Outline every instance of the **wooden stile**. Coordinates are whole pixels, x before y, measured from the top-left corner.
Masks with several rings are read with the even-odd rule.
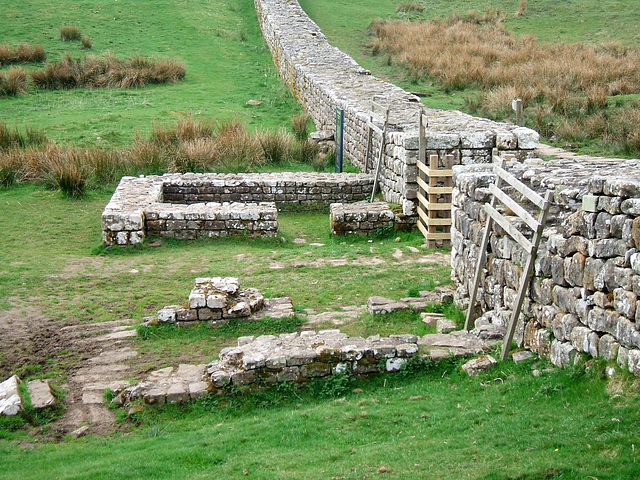
[[[526,186],[503,168],[504,161],[501,157],[494,167],[496,175],[496,183],[490,186],[491,200],[489,204],[485,204],[484,208],[488,216],[480,248],[480,255],[477,263],[470,295],[470,301],[467,313],[464,329],[469,331],[473,319],[479,283],[486,259],[489,237],[494,221],[524,249],[528,254],[526,263],[517,294],[516,300],[504,340],[501,354],[503,361],[507,359],[519,317],[523,302],[533,274],[535,259],[546,221],[551,200],[552,191],[547,191],[544,198]],[[510,221],[496,209],[496,200],[500,201],[505,207],[517,215],[533,231],[532,240],[527,239]],[[514,189],[539,208],[540,212],[536,219],[500,188],[503,182]]]
[[[369,113],[369,119],[367,123],[367,139],[364,165],[366,174],[374,166],[369,164],[369,160],[372,154],[373,146],[373,133],[376,132],[381,138],[381,144],[379,153],[375,168],[375,175],[372,193],[370,201],[373,202],[377,188],[378,180],[383,158],[385,145],[385,138],[389,122],[389,108],[377,103],[374,98],[371,104],[371,109]],[[383,128],[378,127],[373,121],[376,116],[383,117]]]
[[[449,244],[451,239],[450,229],[452,224],[451,213],[451,197],[453,188],[452,175],[453,155],[444,155],[444,168],[440,168],[438,155],[430,155],[428,166],[426,156],[426,127],[428,123],[427,118],[421,110],[419,118],[419,156],[417,164],[418,170],[417,182],[418,186],[417,196],[418,200],[418,227],[424,236],[429,247],[435,247],[439,244]]]

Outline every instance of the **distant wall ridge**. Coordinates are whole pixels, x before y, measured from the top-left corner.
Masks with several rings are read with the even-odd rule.
[[[380,178],[380,187],[386,201],[401,204],[405,215],[414,215],[417,195],[418,120],[421,107],[430,121],[426,132],[428,154],[454,155],[454,164],[490,163],[492,149],[497,148],[503,153],[511,153],[521,160],[532,157],[538,144],[538,133],[530,129],[471,116],[458,111],[448,111],[426,108],[420,102],[419,97],[372,75],[345,53],[330,45],[318,26],[307,16],[296,0],[254,0],[259,22],[278,71],[296,99],[309,114],[319,129],[335,131],[336,106],[344,109],[344,138],[345,156],[366,174],[373,169],[372,161],[365,163],[367,124],[372,100],[390,106],[390,128],[387,136]],[[381,137],[374,133],[373,152],[379,152]]]

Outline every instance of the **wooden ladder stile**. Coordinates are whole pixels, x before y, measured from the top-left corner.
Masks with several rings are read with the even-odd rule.
[[[487,215],[487,220],[479,251],[472,287],[469,293],[469,306],[467,312],[464,329],[468,331],[472,324],[480,279],[485,264],[490,233],[495,222],[514,240],[524,249],[528,256],[517,294],[516,300],[504,339],[501,355],[502,361],[507,359],[525,296],[533,274],[536,257],[551,202],[551,191],[547,191],[544,198],[526,186],[503,168],[504,159],[500,158],[494,165],[496,180],[494,184],[490,185],[491,201],[483,207]],[[496,209],[496,199],[514,213],[534,232],[530,241]],[[539,216],[535,218],[501,189],[502,182],[513,188],[530,202],[540,209]],[[512,155],[504,155],[509,160]]]
[[[429,156],[429,165],[426,164],[426,136],[425,131],[428,121],[424,113],[420,110],[419,121],[419,152],[417,164],[418,170],[417,182],[418,186],[417,196],[418,200],[418,228],[425,237],[428,247],[436,247],[438,242],[446,243],[451,241],[451,230],[452,220],[451,216],[453,183],[452,178],[452,167],[454,159],[453,155],[445,155],[443,168],[439,168],[439,156],[435,154]]]
[[[373,202],[377,188],[379,176],[383,158],[385,146],[385,139],[388,128],[389,120],[389,114],[390,108],[382,105],[374,100],[371,102],[371,109],[369,113],[369,119],[367,123],[367,144],[365,154],[365,159],[364,164],[366,174],[369,170],[369,160],[371,156],[373,148],[373,133],[375,132],[381,136],[381,144],[379,153],[375,168],[374,184],[370,201]],[[375,116],[379,116],[383,118],[383,128],[378,127],[374,122]]]

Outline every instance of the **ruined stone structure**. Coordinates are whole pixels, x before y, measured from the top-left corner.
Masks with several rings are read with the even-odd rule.
[[[214,326],[220,325],[232,319],[255,321],[264,316],[272,318],[290,318],[295,316],[290,298],[265,299],[258,289],[252,288],[240,288],[239,278],[231,277],[212,277],[210,278],[196,278],[195,285],[190,294],[186,305],[172,305],[162,308],[158,313],[157,318],[158,322],[176,324],[182,327],[191,327],[202,321],[210,322]]]
[[[512,162],[505,168],[540,194],[553,189],[553,204],[536,263],[535,272],[521,315],[516,337],[518,342],[561,365],[570,364],[578,351],[617,362],[621,366],[640,376],[640,310],[637,306],[640,287],[640,181],[638,175],[638,160],[602,160],[578,163],[571,160],[552,160],[547,162],[535,158],[522,163]],[[491,199],[487,186],[496,179],[490,166],[455,166],[454,177],[452,247],[452,277],[457,286],[456,301],[465,308],[486,220],[483,204]],[[477,329],[503,329],[509,320],[525,258],[523,250],[496,226],[491,233],[487,264],[482,274],[478,295],[482,315],[475,323]]]
[[[394,229],[394,223],[395,215],[386,202],[376,202],[372,203],[364,202],[350,204],[336,203],[330,205],[330,224],[332,235],[345,235],[349,234],[362,235],[372,235],[378,233],[382,233]]]
[[[294,96],[311,116],[317,127],[322,130],[335,131],[336,106],[344,109],[344,139],[345,155],[363,172],[371,172],[374,167],[371,159],[365,161],[369,114],[372,100],[390,107],[390,129],[385,141],[385,149],[380,179],[382,192],[386,201],[401,204],[404,215],[415,215],[416,184],[418,149],[418,115],[422,108],[429,120],[426,132],[428,154],[438,154],[442,160],[446,154],[454,154],[454,164],[489,163],[493,147],[505,153],[513,153],[520,159],[531,157],[538,143],[538,134],[532,130],[473,117],[456,111],[446,111],[424,108],[419,102],[418,97],[373,76],[347,55],[329,44],[317,25],[311,21],[295,0],[254,0],[264,38],[270,49],[277,69]],[[380,134],[374,133],[374,152],[379,151],[381,142]]]
[[[278,228],[277,208],[318,207],[327,206],[334,202],[356,202],[370,197],[373,186],[373,176],[364,174],[268,173],[264,174],[168,174],[161,176],[135,177],[123,177],[102,215],[103,241],[105,245],[129,245],[143,242],[147,235],[167,238],[190,239],[207,237],[214,238],[230,235],[246,235],[252,237],[276,237]]]

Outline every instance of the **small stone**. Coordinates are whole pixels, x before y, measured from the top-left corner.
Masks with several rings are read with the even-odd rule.
[[[422,321],[427,327],[432,328],[436,327],[437,323],[439,319],[444,318],[444,315],[439,313],[421,312],[421,317]]]
[[[55,406],[56,400],[53,394],[50,384],[48,380],[34,380],[28,382],[27,386],[32,406],[35,409],[42,409]]]
[[[529,359],[533,358],[533,353],[527,350],[523,350],[519,351],[516,351],[511,354],[512,358],[515,363],[520,363]]]
[[[257,106],[262,105],[262,103],[264,102],[252,99],[246,102],[246,105],[251,106]]]
[[[15,374],[0,384],[0,415],[14,416],[21,412],[23,408],[18,386],[20,382],[19,378]]]
[[[454,321],[446,318],[438,318],[436,327],[438,334],[446,334],[456,330],[456,325]]]
[[[462,369],[470,376],[472,377],[477,375],[488,370],[492,367],[498,363],[492,356],[488,355],[482,355],[469,361],[462,365]]]
[[[85,436],[89,431],[90,427],[85,425],[85,426],[80,427],[70,433],[71,438],[76,439]]]

